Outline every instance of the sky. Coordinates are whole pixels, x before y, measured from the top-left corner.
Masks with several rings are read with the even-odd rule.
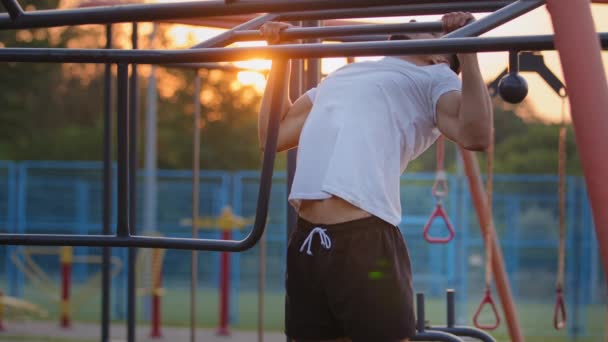
[[[540,117],[549,122],[560,122],[562,101],[544,81],[537,75],[533,73],[522,73],[529,85],[529,91],[527,100]],[[552,24],[546,8],[543,6],[535,10],[487,33],[483,36],[515,36],[539,34],[552,34]],[[172,29],[171,34],[176,40],[176,45],[189,46],[193,41],[198,42],[222,32],[222,30],[196,29],[188,26],[176,26]],[[494,79],[508,64],[508,53],[483,53],[479,54],[480,65],[484,78],[489,81]],[[597,4],[592,6],[595,24],[598,32],[608,32],[608,5]],[[545,63],[559,78],[563,80],[560,61],[557,53],[553,51],[544,51]],[[240,72],[239,77],[240,82],[254,84],[259,89],[263,89],[264,81],[261,74],[253,72]],[[327,73],[344,64],[346,59],[327,59],[323,61],[323,71]],[[406,22],[415,17],[399,17],[395,18],[378,18],[360,19],[372,22]],[[240,66],[261,68],[269,66],[269,62],[264,61],[241,62]],[[428,21],[439,20],[441,16],[417,16],[416,21]],[[603,53],[604,67],[608,66],[608,53]],[[246,45],[258,45],[263,43],[250,42]],[[486,14],[478,14],[477,18],[482,17]]]

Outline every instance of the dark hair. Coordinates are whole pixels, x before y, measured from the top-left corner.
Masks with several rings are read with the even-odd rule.
[[[460,71],[461,66],[458,58],[456,54],[453,54],[449,57],[451,57],[450,65],[450,69],[456,73],[456,74],[460,74],[461,69]],[[389,36],[389,40],[408,40],[410,39],[407,35],[399,34],[394,34]]]

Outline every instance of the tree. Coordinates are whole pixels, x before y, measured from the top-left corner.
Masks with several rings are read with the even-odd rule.
[[[102,155],[103,110],[103,65],[85,64],[12,63],[0,65],[0,103],[4,104],[0,115],[0,159],[19,160],[31,159],[76,160],[100,160]],[[201,96],[203,121],[201,154],[204,168],[225,169],[258,168],[260,155],[257,142],[257,117],[255,113],[260,97],[253,89],[239,86],[235,82],[235,74],[219,72],[202,72],[205,97]],[[159,68],[159,85],[171,90],[162,94],[159,109],[159,166],[169,168],[190,168],[192,163],[192,147],[193,77],[190,71]],[[0,46],[18,47],[98,48],[105,45],[103,27],[98,25],[31,30],[0,31]],[[119,48],[129,48],[130,25],[114,25],[114,45]],[[165,36],[166,28],[161,25],[157,48],[169,47],[171,43],[170,37]],[[150,69],[146,66],[140,66],[140,90],[145,89],[146,74]],[[36,1],[38,8],[56,8],[60,1]],[[145,133],[140,123],[138,151],[143,152],[142,138]],[[139,103],[144,104],[145,91],[140,91]],[[22,2],[23,7],[33,10],[31,2]],[[140,122],[145,108],[140,105]],[[142,45],[146,45],[146,35],[142,34]]]

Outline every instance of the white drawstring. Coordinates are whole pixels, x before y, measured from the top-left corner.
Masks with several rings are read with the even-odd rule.
[[[329,250],[331,247],[331,240],[329,236],[325,233],[326,231],[327,230],[319,227],[317,227],[312,230],[304,241],[300,249],[300,253],[301,251],[302,253],[307,245],[307,253],[308,255],[312,255],[311,248],[312,241],[315,234],[316,233],[320,234],[319,235],[321,240],[321,244],[325,249]]]

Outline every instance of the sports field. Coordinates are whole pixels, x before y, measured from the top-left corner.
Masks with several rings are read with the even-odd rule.
[[[602,306],[589,307],[586,314],[586,327],[585,336],[569,339],[567,331],[555,331],[552,327],[553,303],[523,303],[519,302],[517,307],[521,324],[527,341],[535,342],[554,341],[568,341],[595,342],[604,340],[605,310]],[[162,303],[162,319],[164,329],[174,328],[186,334],[189,321],[190,300],[188,288],[178,289],[167,288]],[[238,298],[238,310],[236,322],[231,326],[233,330],[245,333],[251,332],[251,342],[257,337],[254,333],[257,326],[258,298],[255,292],[241,292]],[[218,321],[218,293],[214,290],[206,289],[198,292],[197,302],[199,327],[213,331]],[[283,325],[283,295],[278,293],[266,293],[264,303],[265,308],[264,323],[265,331],[276,334],[281,332]],[[80,323],[98,323],[99,317],[100,299],[98,293],[94,293],[73,314],[76,327]],[[28,287],[25,294],[26,298],[48,311],[48,318],[28,318],[38,321],[58,322],[58,303],[43,295],[38,289]],[[10,332],[0,334],[0,341],[90,341],[86,339],[54,339],[50,334],[40,335],[35,332],[28,336],[17,336],[10,334],[11,317],[16,313],[8,311],[7,315],[9,320],[6,324]],[[427,299],[426,316],[432,325],[445,325],[445,303],[440,299]],[[139,323],[138,329],[146,332],[150,330],[147,321],[142,319],[144,307],[143,300],[138,299]],[[500,341],[508,341],[504,321],[503,325],[492,334]],[[459,324],[471,324],[471,318],[460,320]],[[477,303],[470,303],[469,311],[472,315]],[[72,292],[76,294],[83,289],[75,285]],[[122,327],[125,323],[113,322]]]

